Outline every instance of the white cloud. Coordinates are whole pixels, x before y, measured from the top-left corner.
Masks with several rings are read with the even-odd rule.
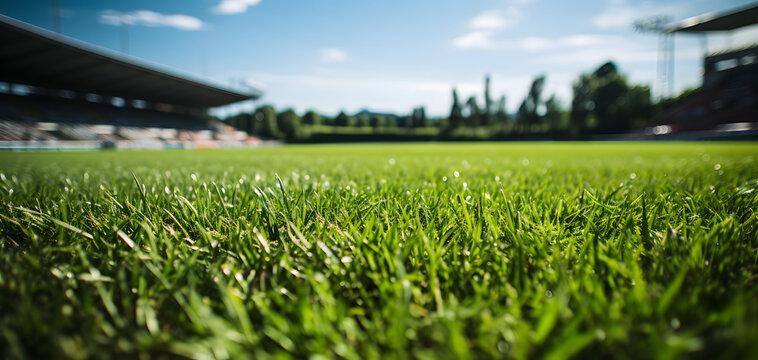
[[[473,31],[469,33],[455,38],[452,40],[455,47],[467,49],[472,48],[489,48],[493,47],[494,43],[491,38],[492,32],[488,31]]]
[[[610,0],[603,11],[593,18],[592,22],[595,27],[605,30],[612,29],[616,29],[631,28],[635,21],[654,16],[665,16],[674,19],[688,8],[687,3],[664,5],[654,5],[650,2],[646,2],[638,6],[632,6],[628,4],[623,0]]]
[[[537,52],[546,50],[551,48],[557,46],[559,42],[552,39],[541,37],[527,37],[516,43],[516,47],[519,47],[523,50],[529,52]]]
[[[446,83],[439,82],[435,82],[370,78],[361,78],[338,76],[300,75],[258,74],[255,78],[265,83],[284,83],[298,85],[316,86],[327,89],[342,88],[360,90],[364,89],[387,90],[401,88],[405,88],[418,91],[438,93],[451,91],[451,85]]]
[[[586,64],[590,66],[595,66],[607,61],[615,61],[622,60],[626,63],[651,62],[657,61],[657,52],[653,50],[622,48],[588,48],[562,52],[558,55],[554,56],[545,56],[540,58],[539,62],[545,64]]]
[[[605,43],[612,42],[620,41],[622,40],[615,37],[601,35],[589,34],[577,34],[564,37],[562,41],[567,46],[577,47],[586,46],[593,46],[600,45]]]
[[[218,5],[213,8],[214,13],[227,14],[236,14],[243,13],[247,11],[248,7],[258,5],[262,0],[222,0]]]
[[[620,9],[609,9],[596,16],[592,21],[595,26],[600,29],[623,28],[630,28],[634,21],[642,17],[637,10],[629,8],[624,8]]]
[[[503,13],[499,10],[489,10],[481,13],[472,19],[469,23],[470,27],[476,29],[496,29],[503,28],[510,25],[509,21],[504,17]]]
[[[104,10],[100,15],[99,19],[101,23],[109,25],[118,26],[122,24],[123,14],[119,12],[112,10]]]
[[[596,47],[601,48],[615,45],[620,43],[629,42],[619,37],[611,36],[588,34],[574,34],[556,38],[532,37],[526,37],[510,47],[515,47],[531,53],[553,50],[560,50],[583,49]]]
[[[321,50],[320,55],[320,60],[322,64],[334,64],[341,63],[345,62],[349,60],[348,54],[344,51],[340,49],[336,48],[327,48]]]
[[[125,24],[130,25],[153,27],[162,26],[172,27],[183,30],[198,30],[204,27],[203,22],[199,19],[188,15],[178,14],[167,15],[148,10],[141,10],[125,13],[120,12],[113,10],[105,10],[100,15],[100,22],[104,24],[118,26]]]
[[[555,51],[551,57],[549,53],[540,57],[538,62],[545,64],[599,64],[605,61],[613,60],[624,64],[643,63],[655,63],[658,59],[658,52],[655,43],[651,43],[640,41],[635,42],[625,41],[615,41],[613,36],[600,43],[589,46],[583,46],[567,48],[551,49]],[[675,58],[677,61],[684,60],[696,60],[700,59],[702,55],[697,47],[693,47],[691,43],[688,47],[681,47],[676,51]]]
[[[489,48],[496,47],[497,43],[490,38],[495,35],[494,31],[514,27],[523,19],[523,6],[534,0],[511,0],[505,8],[492,9],[481,12],[469,21],[468,25],[472,30],[466,34],[453,39],[453,45],[459,48],[469,49],[474,48]]]
[[[503,50],[519,50],[528,53],[536,53],[554,50],[566,50],[608,46],[629,41],[616,36],[612,36],[589,34],[577,34],[554,38],[542,37],[525,37],[519,40],[498,41],[493,38],[493,31],[472,31],[472,32],[454,39],[453,42],[456,47],[463,48],[481,48]]]

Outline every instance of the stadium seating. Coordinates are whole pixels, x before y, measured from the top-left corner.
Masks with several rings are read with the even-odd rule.
[[[61,97],[34,95],[0,94],[0,141],[97,141],[110,144],[121,142],[132,142],[138,145],[150,144],[148,148],[154,148],[163,143],[172,142],[168,147],[175,148],[177,142],[202,142],[204,147],[216,140],[225,141],[248,141],[247,134],[215,121],[199,116],[186,114],[112,105],[100,102],[93,102],[83,99],[70,99]]]
[[[758,45],[748,48],[711,55],[705,58],[705,70],[702,88],[684,99],[675,107],[664,113],[655,120],[656,124],[665,124],[671,127],[673,132],[682,132],[705,131],[719,128],[729,124],[737,124],[745,122],[754,123],[758,107]]]

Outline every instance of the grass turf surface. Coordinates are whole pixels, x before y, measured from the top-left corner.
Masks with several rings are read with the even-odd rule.
[[[758,145],[721,143],[635,144],[624,143],[496,144],[454,144],[301,146],[243,151],[35,153],[0,154],[0,350],[3,357],[230,357],[269,356],[369,358],[392,357],[442,358],[607,357],[619,358],[718,357],[738,358],[758,355],[758,190]]]

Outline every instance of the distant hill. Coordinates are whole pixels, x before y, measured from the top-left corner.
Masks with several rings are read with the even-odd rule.
[[[370,116],[374,116],[378,115],[386,117],[393,117],[398,118],[402,116],[396,114],[390,113],[375,112],[368,109],[363,109],[352,116],[356,117],[364,115]]]

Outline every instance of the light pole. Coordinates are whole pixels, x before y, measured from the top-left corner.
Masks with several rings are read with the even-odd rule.
[[[125,14],[120,15],[120,19],[121,47],[121,51],[125,54],[129,54],[129,45],[128,22],[128,16],[129,15]]]
[[[59,1],[57,0],[51,0],[51,6],[53,21],[53,28],[56,33],[61,33],[61,27],[60,10]]]
[[[658,16],[640,20],[634,22],[633,26],[636,31],[648,33],[655,33],[659,35],[657,71],[658,85],[658,97],[661,98],[673,96],[674,90],[674,82],[673,78],[674,72],[674,43],[673,34],[668,31],[668,25],[670,21],[668,16]]]

